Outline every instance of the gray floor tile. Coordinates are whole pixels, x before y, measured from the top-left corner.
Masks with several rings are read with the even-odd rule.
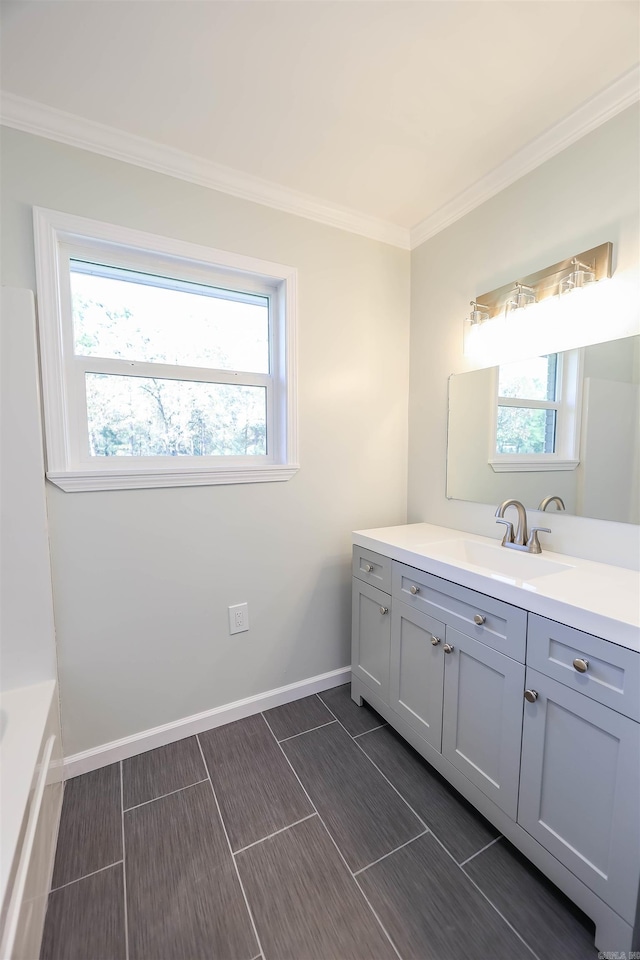
[[[210,785],[208,780],[124,813],[128,924],[130,960],[203,960],[211,958],[251,960],[259,951]]]
[[[238,850],[311,814],[313,810],[262,716],[258,715],[205,732],[199,736],[205,758],[233,849]]]
[[[385,723],[384,719],[372,708],[365,703],[359,708],[351,698],[350,690],[352,686],[348,683],[323,692],[318,695],[334,714],[352,736],[356,736],[372,729]]]
[[[389,726],[361,736],[357,741],[361,747],[392,783],[459,863],[476,853],[498,835],[498,831],[459,794]]]
[[[598,952],[594,945],[594,926],[567,898],[510,844],[504,838],[469,862],[464,869],[502,913],[539,955],[547,960],[585,960],[597,957]]]
[[[123,783],[123,804],[126,809],[159,797],[204,779],[207,775],[196,737],[194,736],[152,750],[123,761],[122,767]]]
[[[284,742],[282,746],[332,835],[352,870],[360,869],[423,831],[423,827],[403,801],[373,766],[345,731],[336,723]]]
[[[335,722],[334,718],[317,696],[313,695],[266,711],[264,715],[276,738],[280,740],[302,733],[329,722]]]
[[[125,935],[123,870],[121,863],[50,893],[40,956],[42,960],[124,960],[126,954]]]
[[[122,834],[120,765],[117,763],[67,781],[65,787],[52,884],[55,888],[101,869],[122,859]]]
[[[533,959],[533,955],[445,852],[432,835],[427,834],[392,854],[359,875],[358,879],[378,916],[393,940],[403,960],[496,960]]]
[[[237,860],[264,952],[265,960],[382,960],[396,960],[396,955],[318,818],[313,817],[239,854]]]

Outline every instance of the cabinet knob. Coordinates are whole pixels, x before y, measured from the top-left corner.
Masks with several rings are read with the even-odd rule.
[[[448,654],[452,653],[454,649],[454,646],[448,643],[445,643],[443,647],[444,653]]]
[[[389,611],[389,608],[384,606],[380,606],[380,612],[382,615],[386,615]]]
[[[589,661],[585,659],[581,658],[577,658],[573,660],[573,666],[578,672],[582,673],[586,673],[589,667]]]
[[[526,689],[524,695],[525,699],[530,703],[535,703],[538,697],[538,691]]]
[[[367,563],[364,566],[364,570],[368,573],[372,572],[374,568],[373,564]]]
[[[484,624],[486,620],[485,616],[480,614],[476,614],[473,619],[474,619],[474,623],[479,626]]]
[[[435,636],[436,635],[432,635],[431,640],[431,644],[435,646],[439,644],[442,640],[440,638]]]
[[[419,587],[415,585],[411,585],[410,589],[410,593],[415,596],[415,595],[419,593],[420,588]]]

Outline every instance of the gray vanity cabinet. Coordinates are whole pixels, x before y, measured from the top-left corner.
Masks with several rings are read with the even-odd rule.
[[[392,708],[425,740],[439,752],[441,751],[443,702],[445,625],[428,615],[412,608],[401,601],[395,600],[392,617],[389,702]]]
[[[527,689],[537,692],[536,702],[525,704],[518,823],[562,862],[589,887],[630,922],[634,920],[637,891],[637,874],[640,855],[640,813],[637,806],[639,766],[637,726],[632,720],[570,689],[549,677],[529,669],[526,676]]]
[[[368,700],[426,759],[581,908],[597,925],[596,943],[604,951],[640,950],[640,657],[637,651],[527,610],[528,591],[522,591],[522,607],[354,545],[352,698],[358,703]]]
[[[391,595],[378,585],[390,587],[390,563],[388,559],[371,552],[354,550],[353,565],[352,615],[352,672],[380,697],[387,701],[389,697],[389,665],[391,630]]]
[[[517,807],[525,666],[487,645],[413,608],[394,597],[391,637],[389,704],[416,732],[515,820]]]
[[[527,695],[533,702],[525,702],[518,823],[629,923],[634,923],[640,859],[640,744],[636,719],[638,712],[638,654],[541,617],[531,616],[528,660],[546,671],[527,666],[526,681]]]
[[[396,562],[392,566],[392,620],[390,662],[389,705],[421,737],[512,818],[516,817],[523,704],[526,614],[518,609]]]
[[[445,659],[442,752],[445,758],[515,820],[517,810],[525,666],[471,637],[447,626]]]

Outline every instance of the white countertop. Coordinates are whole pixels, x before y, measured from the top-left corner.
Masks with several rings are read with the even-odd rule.
[[[572,569],[535,578],[535,582],[525,582],[460,561],[445,560],[430,554],[430,546],[445,541],[460,540],[475,541],[496,547],[501,541],[425,523],[356,531],[353,534],[353,543],[424,571],[505,601],[522,608],[595,635],[640,653],[640,573],[625,568],[602,564],[548,551],[541,554],[544,558],[566,564]]]

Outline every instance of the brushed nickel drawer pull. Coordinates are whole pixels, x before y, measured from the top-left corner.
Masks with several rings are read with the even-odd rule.
[[[374,566],[369,563],[365,563],[364,568],[365,572],[370,573],[374,570]]]
[[[578,672],[582,673],[586,673],[589,667],[589,661],[585,659],[581,658],[577,658],[573,660],[573,666]]]
[[[445,643],[443,649],[446,654],[449,654],[453,652],[454,648],[454,646],[448,643]]]
[[[535,703],[538,698],[538,691],[526,689],[524,695],[525,699],[530,703]]]
[[[380,606],[379,610],[382,615],[386,615],[389,611],[389,608],[384,606]]]
[[[414,584],[410,586],[410,593],[415,596],[419,593],[420,588]]]
[[[484,624],[486,620],[485,616],[480,614],[476,614],[473,619],[475,624],[480,626]]]
[[[440,638],[435,636],[436,635],[432,635],[431,640],[431,644],[435,646],[439,644],[442,640]]]

